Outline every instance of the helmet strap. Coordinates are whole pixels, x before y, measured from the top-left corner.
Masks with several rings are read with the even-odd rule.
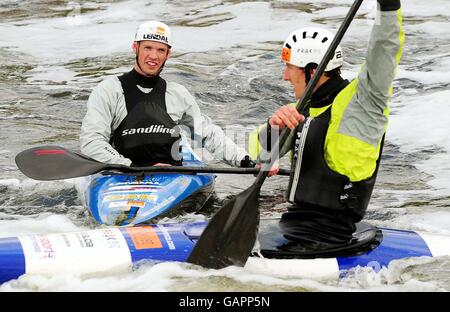
[[[310,63],[306,65],[304,69],[305,73],[305,79],[307,85],[310,82],[311,78],[311,71],[317,67],[314,63]]]
[[[141,42],[137,41],[137,45],[136,54],[135,59],[136,57],[136,63],[139,68],[144,75],[145,75],[145,74],[142,68],[139,63],[139,58],[138,60],[139,52],[140,43]]]

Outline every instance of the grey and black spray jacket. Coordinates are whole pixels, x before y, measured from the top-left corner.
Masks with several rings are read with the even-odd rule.
[[[153,104],[157,110],[139,105],[141,110],[133,113],[134,117],[142,117],[139,121],[135,122],[130,118],[124,122],[132,105],[127,105],[124,88],[118,76],[114,76],[107,79],[97,85],[93,90],[87,103],[87,111],[82,123],[80,138],[82,153],[102,162],[118,164],[131,165],[133,160],[129,158],[137,158],[134,164],[143,165],[164,161],[164,155],[156,155],[148,160],[142,157],[142,148],[135,149],[141,139],[136,136],[137,131],[141,134],[166,135],[172,132],[171,126],[177,126],[186,137],[194,140],[196,153],[204,147],[211,153],[214,158],[222,160],[233,166],[239,166],[247,154],[244,149],[238,146],[226,135],[222,129],[213,123],[209,117],[201,113],[200,109],[194,98],[185,87],[177,83],[169,81],[164,81],[164,89],[161,94],[161,88],[156,89],[146,86],[142,86],[137,82],[132,88],[142,95],[138,97],[144,99],[147,95],[155,99],[155,91],[162,100]],[[140,113],[149,114],[159,114],[158,121],[150,120],[145,121]],[[198,155],[203,160],[211,158],[211,154],[206,156]],[[149,147],[149,152],[157,150],[153,144],[153,148]],[[131,142],[126,139],[134,137],[137,139]],[[124,154],[120,153],[117,149],[121,149]]]

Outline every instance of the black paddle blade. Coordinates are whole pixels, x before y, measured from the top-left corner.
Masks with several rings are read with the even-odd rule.
[[[106,164],[98,162],[86,156],[72,152],[61,147],[55,146],[41,146],[22,151],[15,157],[15,161],[20,171],[28,177],[37,180],[52,180],[65,179],[83,176],[90,175],[105,169]]]
[[[226,202],[222,208],[215,214],[208,224],[195,246],[188,259],[188,262],[208,268],[219,269],[231,265],[244,266],[253,247],[257,237],[259,222],[259,212],[258,201],[260,186],[252,185],[252,186]]]

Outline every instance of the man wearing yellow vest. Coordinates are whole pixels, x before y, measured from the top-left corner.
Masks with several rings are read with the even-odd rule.
[[[249,147],[251,157],[259,160],[275,132],[287,126],[292,130],[290,138],[280,151],[280,157],[291,150],[292,170],[287,196],[289,202],[293,204],[282,216],[280,224],[286,238],[293,241],[296,250],[325,249],[337,246],[344,246],[351,241],[356,228],[355,224],[364,217],[374,186],[388,122],[389,108],[388,104],[392,91],[392,82],[401,57],[404,38],[400,6],[400,0],[378,0],[378,19],[373,28],[370,38],[366,58],[356,79],[350,82],[341,78],[340,69],[343,63],[343,51],[338,47],[315,88],[308,111],[301,115],[295,108],[295,103],[280,107],[269,119],[267,124],[250,134]],[[312,27],[299,29],[288,36],[282,47],[282,59],[286,66],[282,78],[292,84],[297,100],[301,97],[333,38],[333,34],[321,28]],[[268,175],[275,174],[278,169],[274,168]]]

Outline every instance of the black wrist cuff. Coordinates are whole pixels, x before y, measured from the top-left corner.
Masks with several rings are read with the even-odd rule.
[[[400,0],[377,0],[380,5],[381,12],[382,11],[395,11],[399,9],[400,9],[401,5]]]
[[[240,165],[241,168],[252,168],[256,166],[256,163],[252,161],[250,157],[247,154],[244,158],[244,159],[241,160]]]

